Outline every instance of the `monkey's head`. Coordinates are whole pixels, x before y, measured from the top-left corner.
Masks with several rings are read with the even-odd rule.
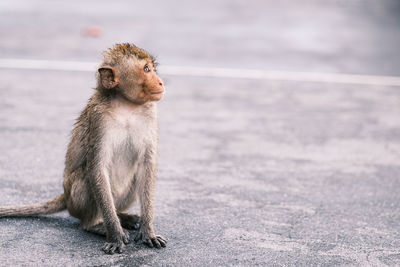
[[[162,81],[158,76],[156,72],[156,63],[154,58],[149,53],[144,50],[139,48],[132,44],[116,44],[114,47],[104,52],[104,59],[98,70],[98,89],[105,93],[112,92],[119,94],[131,102],[138,104],[143,104],[149,101],[157,101],[162,98],[164,91],[164,86]]]

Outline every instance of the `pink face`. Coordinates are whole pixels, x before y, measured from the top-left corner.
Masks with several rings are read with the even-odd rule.
[[[152,62],[146,62],[143,67],[143,72],[138,71],[139,75],[143,80],[142,86],[143,90],[143,98],[149,99],[146,101],[157,101],[161,99],[163,95],[164,91],[164,86],[162,81],[158,76],[156,72]]]
[[[117,68],[106,66],[99,69],[101,85],[106,89],[111,89],[116,88],[127,99],[134,103],[143,104],[149,101],[159,101],[162,97],[165,89],[162,81],[158,76],[155,70],[155,68],[152,62],[143,60],[129,69],[120,77],[120,73]]]

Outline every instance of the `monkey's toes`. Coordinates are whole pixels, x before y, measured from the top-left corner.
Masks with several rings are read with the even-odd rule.
[[[126,229],[131,230],[138,230],[140,227],[140,216],[136,215],[137,214],[132,214],[118,213],[119,219],[120,217],[121,226]]]
[[[122,224],[122,225],[125,229],[132,230],[138,230],[140,227],[140,223],[137,221],[129,220],[131,221],[127,221]]]
[[[124,244],[128,244],[130,241],[130,235],[128,231],[124,229],[123,230],[122,240]]]
[[[122,238],[122,240],[124,244],[128,244],[130,242],[129,233],[127,230],[124,230],[124,234]]]

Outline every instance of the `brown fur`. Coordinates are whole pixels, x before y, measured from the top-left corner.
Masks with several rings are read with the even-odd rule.
[[[106,236],[107,242],[103,248],[106,253],[122,252],[129,239],[129,234],[123,227],[130,230],[139,228],[135,236],[135,241],[141,240],[150,247],[164,247],[166,243],[165,239],[156,235],[153,226],[153,203],[154,187],[157,169],[157,112],[155,102],[161,99],[164,88],[162,82],[155,72],[155,61],[147,52],[131,44],[118,44],[104,53],[104,59],[99,68],[96,91],[76,122],[66,155],[64,175],[64,194],[55,199],[46,203],[11,207],[0,207],[0,217],[13,216],[27,216],[53,213],[67,208],[71,215],[80,219],[85,230]],[[135,202],[137,196],[140,200],[141,216],[123,213]]]

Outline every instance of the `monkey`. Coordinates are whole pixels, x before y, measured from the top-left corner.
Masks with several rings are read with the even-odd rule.
[[[0,207],[0,217],[32,216],[50,214],[67,209],[70,215],[79,219],[84,230],[107,237],[106,242],[102,249],[106,254],[122,253],[129,242],[129,230],[136,230],[134,242],[140,241],[150,247],[163,248],[167,242],[165,238],[155,234],[153,223],[154,219],[154,193],[157,170],[158,129],[156,102],[162,99],[165,90],[163,82],[157,73],[155,58],[146,51],[131,43],[116,44],[103,53],[103,59],[96,74],[97,86],[87,105],[75,122],[65,159],[64,178],[63,184],[64,192],[53,200],[47,202],[29,205]],[[140,215],[126,213],[126,210],[134,204],[138,198],[140,205]]]

